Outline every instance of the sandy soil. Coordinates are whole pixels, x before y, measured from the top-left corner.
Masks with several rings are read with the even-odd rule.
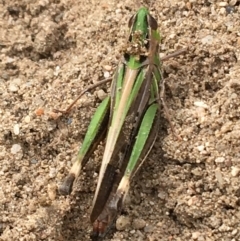
[[[240,4],[239,0],[219,1],[195,0],[183,1],[175,0],[147,1],[141,4],[137,0],[105,1],[42,0],[38,1],[21,0],[17,1],[1,0],[0,5],[0,174],[0,240],[9,241],[49,240],[88,241],[91,230],[89,215],[96,182],[102,148],[98,149],[86,167],[76,186],[73,194],[69,197],[58,196],[57,186],[67,173],[82,141],[91,116],[101,99],[109,90],[108,86],[101,87],[81,99],[69,116],[54,120],[55,115],[51,112],[54,108],[63,109],[88,85],[104,79],[112,75],[120,57],[121,48],[126,40],[128,18],[142,5],[149,7],[153,16],[157,18],[162,36],[161,57],[183,47],[190,46],[188,53],[165,62],[164,66],[167,85],[167,101],[176,131],[184,140],[178,142],[171,132],[167,121],[163,119],[158,141],[132,186],[122,215],[117,221],[117,230],[108,236],[105,240],[192,240],[207,241],[214,240],[235,241],[240,240],[240,106],[238,98],[240,94]]]

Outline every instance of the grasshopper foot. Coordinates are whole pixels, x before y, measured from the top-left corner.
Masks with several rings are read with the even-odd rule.
[[[70,173],[61,184],[58,189],[60,194],[63,195],[69,195],[72,191],[73,183],[75,179],[75,175],[71,173]]]

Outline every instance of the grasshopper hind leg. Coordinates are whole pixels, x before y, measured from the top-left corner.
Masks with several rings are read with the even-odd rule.
[[[103,239],[110,231],[115,224],[118,215],[122,208],[123,202],[123,195],[113,194],[113,192],[110,196],[108,201],[104,209],[100,215],[93,223],[93,230],[90,236],[92,241],[99,241]]]
[[[61,195],[69,195],[72,191],[73,184],[76,179],[79,176],[83,166],[85,166],[89,159],[92,154],[100,142],[104,139],[107,129],[109,119],[110,105],[110,99],[108,96],[99,106],[96,111],[90,123],[86,134],[73,165],[68,175],[60,185],[58,189]]]

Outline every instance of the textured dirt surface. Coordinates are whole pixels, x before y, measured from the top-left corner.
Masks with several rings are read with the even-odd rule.
[[[1,0],[0,6],[0,240],[9,241],[14,240],[61,240],[65,241],[88,240],[91,229],[89,217],[102,151],[101,146],[95,153],[80,177],[73,194],[69,197],[58,196],[57,186],[67,173],[82,141],[91,116],[102,97],[110,90],[107,85],[85,95],[78,103],[69,116],[55,120],[54,108],[65,109],[84,87],[113,75],[114,70],[120,58],[121,49],[126,39],[128,18],[142,5],[149,7],[153,16],[158,19],[159,26],[162,36],[161,57],[178,49],[189,46],[188,53],[163,63],[167,85],[167,101],[176,132],[182,137],[182,141],[177,141],[171,132],[167,121],[163,119],[158,141],[132,186],[123,212],[117,221],[117,228],[106,240],[194,240],[205,241],[214,240],[235,241],[240,240],[240,104],[239,100],[240,90],[240,2],[236,0],[223,1],[199,0],[180,1],[176,0],[151,1],[140,3],[136,0],[132,1],[101,1],[45,0],[37,1],[21,0],[17,1]]]

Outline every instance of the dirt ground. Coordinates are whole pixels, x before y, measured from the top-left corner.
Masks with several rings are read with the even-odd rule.
[[[112,76],[121,56],[121,48],[125,42],[128,30],[127,21],[141,5],[148,6],[152,14],[158,21],[162,38],[161,57],[182,48],[190,47],[186,54],[169,60],[163,63],[167,85],[167,101],[175,129],[182,141],[176,140],[169,127],[169,123],[163,118],[158,140],[144,165],[133,183],[122,214],[117,220],[117,228],[104,240],[149,240],[189,240],[208,241],[213,240],[236,241],[240,239],[240,103],[238,99],[240,94],[240,1],[236,0],[223,1],[211,0],[176,0],[146,1],[141,3],[137,0],[105,1],[43,0],[39,1],[21,0],[0,0],[0,181],[0,240],[7,241],[53,240],[60,241],[83,241],[90,240],[89,236],[92,228],[89,219],[92,200],[96,185],[102,147],[97,150],[85,168],[75,187],[74,193],[68,197],[58,196],[57,187],[72,165],[72,160],[81,144],[92,114],[102,98],[109,92],[109,85],[101,87],[84,95],[69,115],[55,120],[53,108],[64,109],[88,85]]]

